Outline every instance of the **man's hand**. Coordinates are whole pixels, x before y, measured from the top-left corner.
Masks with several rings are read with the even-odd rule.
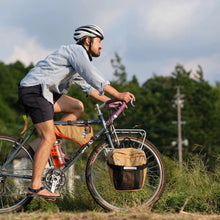
[[[132,98],[135,102],[135,97],[132,93],[128,92],[118,92],[116,89],[109,85],[107,85],[104,87],[105,91],[106,92],[114,97],[119,100],[124,101],[127,103],[131,101]]]
[[[127,103],[131,101],[132,98],[135,102],[135,97],[132,93],[128,92],[121,92],[123,93],[119,93],[119,98],[116,99],[118,99],[126,102]]]

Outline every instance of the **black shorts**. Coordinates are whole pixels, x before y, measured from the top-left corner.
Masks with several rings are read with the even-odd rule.
[[[31,118],[33,123],[35,124],[43,122],[54,119],[54,109],[53,104],[48,101],[43,97],[42,92],[41,85],[35,85],[37,86],[24,87],[20,87],[19,85],[18,99],[19,103],[20,103],[24,106],[26,114],[30,115]],[[57,93],[54,93],[54,104],[62,95]]]

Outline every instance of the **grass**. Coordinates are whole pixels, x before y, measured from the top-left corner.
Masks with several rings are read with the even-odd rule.
[[[214,214],[220,214],[220,168],[218,165],[215,170],[211,172],[209,172],[199,156],[194,156],[183,164],[182,169],[179,168],[178,162],[165,157],[165,161],[167,168],[167,184],[164,193],[157,203],[153,207],[152,211],[158,213],[178,213],[182,211],[195,213]],[[61,211],[70,212],[82,212],[95,210],[100,211],[103,209],[97,205],[89,194],[84,178],[80,182],[76,182],[76,188],[77,190],[74,195],[66,193],[63,197],[55,202],[47,202],[42,199],[35,199],[28,205],[27,210],[28,212],[39,211],[56,213]],[[84,169],[84,165],[80,168]]]
[[[206,214],[220,213],[220,177],[219,166],[212,172],[207,171],[206,167],[199,156],[193,156],[183,165],[182,169],[179,168],[178,163],[170,160],[166,157],[167,173],[167,184],[166,189],[161,199],[157,203],[154,208],[155,211],[178,212],[182,211],[208,213]]]

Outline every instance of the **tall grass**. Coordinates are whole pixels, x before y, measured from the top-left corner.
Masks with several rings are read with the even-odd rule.
[[[153,209],[155,211],[164,212],[162,211],[175,212],[185,211],[190,212],[215,213],[220,213],[220,165],[216,166],[215,170],[211,172],[207,171],[207,170],[202,160],[199,155],[194,155],[193,157],[189,158],[187,162],[184,163],[180,170],[178,163],[167,158],[165,158],[167,169],[167,185],[164,193],[162,197],[155,205]]]
[[[194,155],[186,161],[180,170],[178,162],[165,157],[165,161],[167,169],[167,184],[164,192],[162,196],[152,209],[153,212],[166,212],[177,213],[181,211],[192,212],[197,212],[209,214],[220,214],[220,167],[218,164],[214,171],[210,172],[207,170],[200,156],[196,156]],[[28,211],[48,211],[57,212],[61,211],[74,212],[82,212],[90,210],[95,210],[99,211],[102,210],[93,200],[88,191],[86,185],[84,177],[80,182],[76,182],[76,192],[72,194],[65,193],[63,197],[55,202],[46,202],[43,200],[33,200],[27,208]],[[80,166],[82,170],[86,167],[82,164]]]

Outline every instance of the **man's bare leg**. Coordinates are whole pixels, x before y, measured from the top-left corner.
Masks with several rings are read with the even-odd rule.
[[[54,124],[52,119],[48,121],[36,124],[34,124],[41,139],[40,145],[39,143],[37,150],[35,154],[33,169],[33,173],[31,185],[31,188],[35,189],[39,189],[43,186],[41,181],[42,175],[48,160],[51,150],[52,147],[56,140],[56,137],[54,131]],[[44,189],[38,193],[38,195],[49,196],[59,196],[58,194],[54,193],[52,193],[46,189]]]
[[[36,128],[39,135],[41,139],[41,141],[39,145],[35,154],[34,164],[33,169],[33,175],[31,184],[31,188],[36,189],[38,189],[43,186],[41,181],[42,175],[50,155],[51,149],[54,144],[56,140],[56,138],[54,128],[54,123],[53,119],[48,121],[36,124],[35,125]],[[68,96],[64,95],[60,97],[60,98],[54,105],[54,112],[64,112],[68,113],[63,116],[62,120],[76,120],[80,117],[84,110],[83,103],[78,100]],[[52,193],[45,189],[38,193],[38,195],[49,196],[59,196],[58,194]]]
[[[64,112],[66,113],[62,118],[61,120],[65,121],[70,120],[76,120],[81,116],[84,111],[84,107],[82,102],[79,100],[72,97],[66,95],[62,95],[54,105],[54,111],[55,113]]]

